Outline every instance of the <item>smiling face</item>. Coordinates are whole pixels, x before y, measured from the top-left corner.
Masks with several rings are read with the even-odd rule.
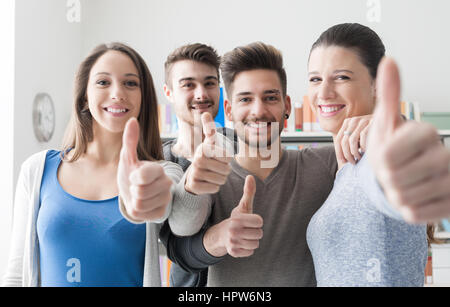
[[[316,114],[323,129],[337,135],[343,123],[346,118],[371,114],[374,110],[376,98],[375,81],[371,76],[368,69],[361,61],[357,53],[351,49],[334,46],[321,46],[314,49],[311,54],[309,62],[309,72],[308,76],[309,82],[308,94],[312,107]]]
[[[108,51],[98,59],[90,71],[87,92],[88,106],[94,120],[93,125],[94,130],[100,128],[105,129],[114,133],[119,133],[123,132],[126,122],[132,117],[138,117],[140,111],[142,98],[139,74],[137,69],[132,60],[126,55],[118,51]]]
[[[253,147],[257,147],[263,144],[271,145],[274,141],[278,139],[284,125],[285,114],[290,114],[291,109],[291,105],[289,96],[284,97],[280,79],[276,71],[263,69],[257,69],[238,73],[233,80],[232,85],[231,99],[232,103],[225,101],[225,111],[228,119],[233,121],[236,132],[239,138],[249,146]]]
[[[179,120],[183,121],[194,126],[194,117],[200,119],[201,114],[205,112],[210,112],[214,119],[218,112],[220,95],[219,80],[216,68],[210,65],[191,60],[183,60],[172,64],[170,76],[170,85],[165,85],[164,89],[167,97],[174,105],[176,114]]]

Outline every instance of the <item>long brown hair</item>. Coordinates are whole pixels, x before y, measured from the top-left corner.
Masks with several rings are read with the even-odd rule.
[[[162,145],[159,133],[158,116],[157,98],[152,76],[143,58],[133,49],[124,44],[115,42],[108,44],[102,44],[96,47],[80,65],[75,79],[73,108],[71,120],[66,130],[62,147],[62,156],[65,162],[73,162],[86,152],[88,143],[93,141],[92,116],[88,108],[87,95],[87,90],[90,72],[92,68],[99,58],[110,50],[118,51],[128,56],[134,63],[139,73],[141,93],[142,97],[140,113],[137,119],[140,127],[140,133],[137,153],[139,159],[152,161],[157,160],[163,160]],[[70,150],[74,151],[70,158],[66,158],[65,155]]]

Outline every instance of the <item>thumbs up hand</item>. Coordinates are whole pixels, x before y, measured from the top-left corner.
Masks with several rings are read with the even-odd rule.
[[[216,144],[216,131],[213,119],[210,113],[206,112],[201,115],[202,128],[205,138],[202,144],[196,149],[192,163],[187,171],[185,185],[185,190],[190,193],[198,195],[207,194],[212,194],[218,192],[221,185],[225,183],[231,170],[230,162],[232,157],[226,153],[226,149]]]
[[[173,181],[166,175],[162,166],[155,162],[145,161],[139,161],[137,153],[137,149],[139,138],[139,125],[136,119],[132,118],[127,123],[123,135],[123,140],[118,169],[118,175],[117,179],[120,197],[122,198],[126,211],[130,218],[138,222],[150,221],[159,219],[165,214],[167,205],[171,201],[172,195],[170,189]]]
[[[244,192],[240,202],[233,210],[229,218],[209,228],[205,235],[203,240],[205,248],[210,254],[219,257],[228,254],[235,258],[251,256],[259,246],[259,241],[263,236],[263,220],[261,216],[253,213],[253,201],[256,190],[256,184],[253,176],[247,176],[244,187]]]
[[[397,66],[392,59],[386,58],[380,63],[377,80],[377,86],[378,100],[369,134],[367,153],[373,170],[389,201],[402,215],[407,222],[414,223],[433,222],[450,216],[450,176],[449,172],[450,156],[450,151],[444,147],[440,141],[438,133],[434,127],[426,123],[419,123],[414,121],[402,122],[399,108],[400,100],[400,78]]]

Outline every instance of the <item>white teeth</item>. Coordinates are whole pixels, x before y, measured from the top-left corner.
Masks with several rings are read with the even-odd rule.
[[[322,106],[322,112],[326,113],[330,113],[338,111],[341,108],[339,107],[326,107]]]
[[[128,111],[125,109],[119,109],[107,108],[107,111],[113,113],[124,113]]]
[[[262,128],[267,127],[268,123],[264,122],[265,123],[250,123],[247,125],[253,128]]]

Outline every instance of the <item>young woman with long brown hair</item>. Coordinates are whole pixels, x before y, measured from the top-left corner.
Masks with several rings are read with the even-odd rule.
[[[163,169],[159,177],[160,207],[159,216],[153,215],[153,221],[163,221],[171,212],[171,185],[178,182],[182,174],[180,166],[163,161],[162,148],[158,127],[157,102],[152,77],[142,57],[131,47],[118,43],[100,45],[81,63],[76,78],[72,118],[61,150],[49,150],[35,154],[22,165],[16,191],[11,253],[4,285],[9,286],[157,286],[161,284],[160,278],[157,227],[154,223],[131,223],[119,206],[118,170],[122,147],[124,130],[128,122],[134,122],[134,131],[140,131],[135,149],[137,159],[156,164]]]

